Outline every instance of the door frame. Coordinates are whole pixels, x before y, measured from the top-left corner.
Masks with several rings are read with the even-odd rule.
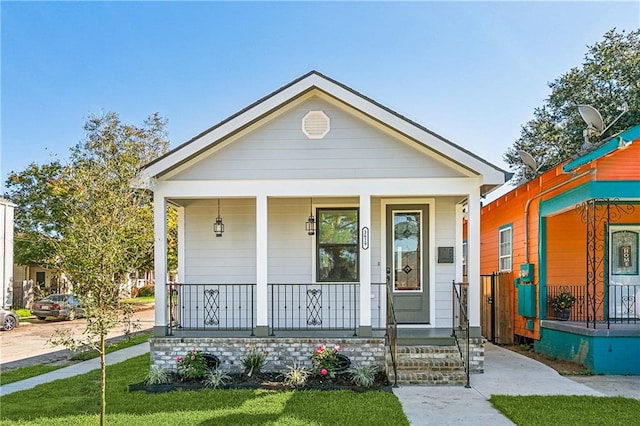
[[[429,313],[428,324],[415,324],[417,325],[405,324],[399,324],[398,327],[425,328],[431,328],[435,327],[436,312],[435,283],[435,224],[436,209],[435,198],[416,197],[418,198],[382,198],[380,204],[380,232],[381,246],[380,277],[386,277],[387,259],[387,223],[386,214],[387,206],[392,205],[404,205],[413,204],[426,205],[428,209],[428,223],[425,222],[427,235],[428,256],[426,260],[429,263],[423,266],[428,269],[427,274],[423,275],[424,285],[428,295]]]

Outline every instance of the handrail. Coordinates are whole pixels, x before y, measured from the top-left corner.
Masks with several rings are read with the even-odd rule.
[[[454,338],[460,354],[463,359],[466,376],[466,388],[470,388],[470,334],[469,319],[467,313],[467,305],[468,283],[457,283],[453,280],[452,315],[452,335]],[[466,357],[463,353],[460,343],[460,337],[464,337]]]
[[[398,387],[397,379],[398,375],[397,370],[397,321],[394,308],[390,286],[387,284],[387,294],[386,298],[387,302],[387,307],[386,311],[387,315],[386,328],[386,332],[387,342],[389,346],[394,374],[394,383],[393,387]]]

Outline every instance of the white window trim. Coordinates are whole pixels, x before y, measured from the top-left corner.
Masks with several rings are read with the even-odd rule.
[[[506,226],[502,227],[498,230],[498,268],[499,272],[511,272],[513,269],[513,226]],[[509,247],[510,249],[508,254],[503,254],[502,251],[502,238],[501,240],[502,233],[508,231],[509,231]],[[506,269],[502,268],[503,259],[509,259],[510,268]]]

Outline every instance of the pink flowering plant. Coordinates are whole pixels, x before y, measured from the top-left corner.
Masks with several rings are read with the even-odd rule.
[[[327,377],[331,378],[335,377],[335,372],[338,362],[337,354],[341,351],[341,347],[338,344],[331,347],[323,344],[318,346],[311,357],[314,374],[318,375],[322,377]]]
[[[176,357],[178,373],[185,379],[199,379],[205,376],[208,371],[207,363],[201,351],[193,349],[184,356],[180,356]]]

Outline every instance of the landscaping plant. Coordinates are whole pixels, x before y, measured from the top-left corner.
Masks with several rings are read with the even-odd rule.
[[[305,385],[310,375],[310,371],[303,366],[296,362],[291,366],[287,366],[288,370],[284,375],[284,381],[286,385],[296,389]]]
[[[323,344],[318,346],[311,357],[314,374],[324,377],[328,377],[332,378],[335,377],[335,372],[338,362],[337,354],[341,351],[341,347],[338,345],[334,345],[333,347],[329,347]]]
[[[241,360],[241,362],[244,368],[244,373],[250,378],[254,373],[256,374],[260,373],[266,362],[266,359],[269,353],[265,351],[260,351],[255,348],[252,348],[245,354]]]
[[[377,367],[374,365],[359,365],[351,369],[352,380],[357,386],[369,388],[373,385],[375,380],[375,376],[377,372]]]
[[[208,371],[207,362],[200,350],[193,349],[184,356],[179,356],[176,358],[178,373],[185,379],[192,380],[204,378]]]
[[[204,386],[211,388],[216,389],[224,386],[232,380],[232,378],[221,370],[217,369],[215,370],[209,370],[206,374],[204,380]]]

